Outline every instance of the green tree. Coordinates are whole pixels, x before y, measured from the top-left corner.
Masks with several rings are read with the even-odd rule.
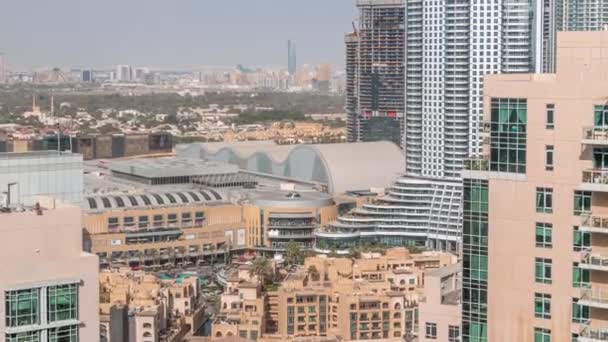
[[[263,284],[271,277],[273,273],[271,261],[265,257],[257,257],[252,263],[249,272],[250,277],[257,276],[260,282]]]
[[[304,254],[302,251],[300,247],[296,242],[292,240],[292,241],[288,242],[287,246],[286,247],[286,261],[288,265],[299,265],[303,264],[304,260]]]

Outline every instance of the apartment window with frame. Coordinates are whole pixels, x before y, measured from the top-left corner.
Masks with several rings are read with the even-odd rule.
[[[554,169],[554,146],[552,145],[546,145],[545,148],[545,169],[548,171],[553,171]]]
[[[536,328],[535,326],[534,331],[534,342],[551,342],[551,331],[548,329],[540,328]]]
[[[154,215],[153,220],[154,227],[162,227],[164,224],[164,215]]]
[[[572,274],[572,279],[573,287],[575,288],[588,287],[590,284],[590,270],[587,269],[583,269],[579,267],[579,263],[575,262],[573,263]]]
[[[550,129],[550,130],[554,129],[554,125],[555,125],[554,121],[555,109],[555,105],[553,104],[547,104],[546,107],[546,129]]]
[[[589,232],[579,231],[579,227],[575,226],[573,229],[573,250],[576,252],[587,250],[591,247],[591,236]]]
[[[535,233],[536,247],[543,248],[552,248],[552,224],[548,223],[537,222],[535,228]]]
[[[573,298],[572,303],[572,322],[577,323],[584,323],[588,321],[590,316],[590,310],[588,306],[584,305],[582,305],[578,303],[579,299],[575,298]]]
[[[460,327],[458,326],[449,325],[448,328],[448,342],[459,342],[460,340]]]
[[[5,292],[5,314],[6,318],[5,323],[6,327],[15,327],[39,324],[40,320],[40,289],[34,288],[36,289],[28,289]]]
[[[65,285],[53,286],[47,288],[47,298],[48,320],[50,322],[69,320],[73,320],[78,318],[78,284],[69,284]]]
[[[536,211],[542,213],[553,213],[553,205],[552,201],[553,193],[553,189],[549,188],[544,188],[538,187],[540,188],[536,188]]]
[[[149,227],[149,217],[147,216],[139,216],[138,220],[139,224],[139,228],[141,229],[145,229]]]
[[[437,325],[438,324],[434,323],[427,322],[425,326],[425,338],[430,339],[436,339],[437,337]]]
[[[551,295],[542,293],[535,293],[534,302],[535,317],[540,318],[547,319],[551,319]]]
[[[574,191],[574,215],[579,216],[585,214],[591,214],[592,198],[592,192],[588,191]]]
[[[543,258],[535,258],[535,280],[537,283],[552,284],[552,260]]]

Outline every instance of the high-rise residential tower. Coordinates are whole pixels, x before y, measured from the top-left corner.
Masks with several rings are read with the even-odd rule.
[[[288,73],[293,76],[296,73],[297,69],[297,59],[296,45],[295,41],[292,40],[288,40]]]
[[[132,69],[130,65],[117,65],[116,68],[116,80],[120,82],[128,82],[132,80]]]
[[[404,148],[406,159],[406,173],[387,189],[386,194],[328,226],[323,238],[339,240],[347,237],[393,245],[409,244],[457,251],[461,232],[461,205],[462,185],[460,175],[465,157],[480,154],[481,143],[483,84],[483,75],[505,73],[523,73],[535,70],[537,61],[535,52],[541,44],[535,38],[533,0],[512,0],[465,2],[454,0],[415,0],[385,1],[358,1],[361,8],[360,32],[347,37],[347,70],[355,70],[355,77],[348,77],[346,86],[355,90],[355,95],[347,94],[347,108],[356,114],[361,112],[367,99],[398,100],[393,88],[403,87],[395,80],[383,78],[382,87],[374,87],[374,73],[366,81],[364,72],[367,66],[361,59],[377,55],[386,39],[382,38],[375,44],[365,42],[366,37],[380,37],[369,27],[396,28],[390,33],[393,38],[403,33],[404,48],[395,48],[394,54],[386,53],[378,60],[372,60],[369,67],[373,72],[376,65],[391,65],[388,61],[405,64],[404,90],[405,98],[400,100],[404,110]],[[391,19],[403,14],[403,20],[387,23],[382,20],[388,20],[372,11],[369,22],[366,18],[364,2],[372,8],[382,4],[392,9]],[[364,139],[362,134],[356,137],[351,134],[364,132],[365,109],[362,116],[354,116],[350,111],[349,130],[351,140]],[[371,53],[353,53],[357,47],[370,46]],[[355,60],[355,68],[348,62]]]
[[[403,146],[403,131],[405,100],[405,25],[406,17],[405,0],[358,0],[359,20],[354,32],[345,36],[346,51],[347,87],[346,91],[347,129],[347,137],[349,142],[387,140]]]
[[[551,74],[493,75],[484,80],[484,117],[489,123],[487,127],[489,138],[482,158],[468,161],[463,172],[463,236],[462,251],[463,271],[462,342],[559,341],[595,342],[608,340],[608,187],[608,36],[608,32],[558,32],[557,73]]]

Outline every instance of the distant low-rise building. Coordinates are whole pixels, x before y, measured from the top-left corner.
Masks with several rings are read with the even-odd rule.
[[[124,268],[105,270],[100,273],[100,308],[101,342],[108,342],[118,341],[125,342],[140,342],[157,341],[176,342],[181,341],[184,336],[199,329],[203,322],[204,307],[201,303],[199,290],[200,286],[198,277],[185,274],[172,278],[160,278],[153,275]]]
[[[385,253],[364,253],[357,259],[320,256],[307,258],[303,266],[289,272],[278,284],[276,289],[261,286],[255,274],[251,274],[248,266],[242,266],[228,277],[227,285],[222,300],[220,312],[212,326],[212,339],[219,340],[228,336],[234,336],[263,341],[295,341],[301,339],[354,341],[363,340],[401,341],[405,338],[415,339],[418,329],[418,304],[424,297],[423,288],[427,272],[455,264],[457,257],[448,253],[428,253],[412,254],[404,248],[387,249]]]

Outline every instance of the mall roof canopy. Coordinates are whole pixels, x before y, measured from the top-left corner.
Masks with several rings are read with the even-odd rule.
[[[371,142],[309,145],[278,145],[272,142],[242,142],[238,143],[200,143],[181,145],[177,146],[177,157],[192,158],[198,158],[225,162],[239,166],[241,170],[282,179],[321,185],[327,187],[328,193],[337,194],[352,190],[360,190],[375,187],[381,188],[388,187],[397,176],[403,174],[405,166],[403,152],[394,144],[390,142]]]

